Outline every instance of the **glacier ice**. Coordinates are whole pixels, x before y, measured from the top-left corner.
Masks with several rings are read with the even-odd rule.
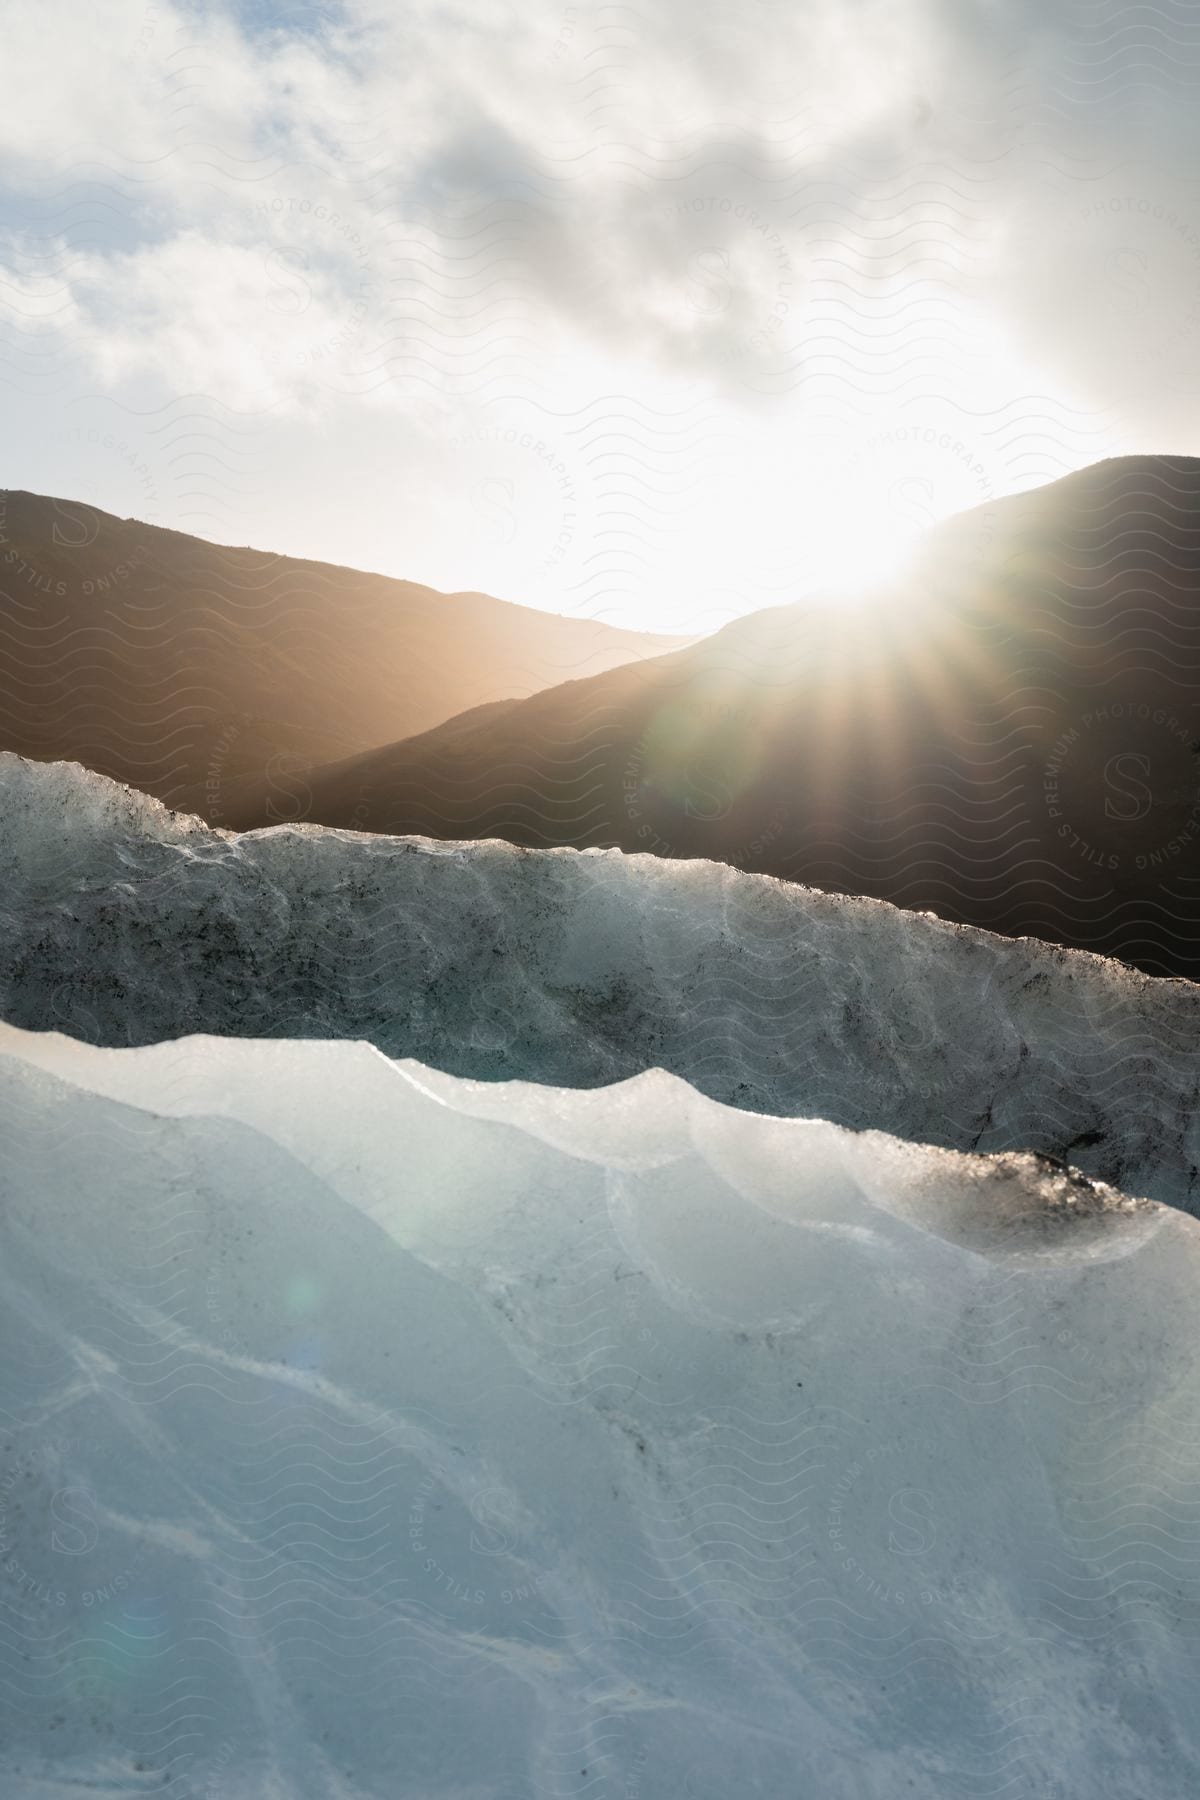
[[[7,1797],[172,1793],[202,1799],[727,1800],[730,1793],[849,1800],[1177,1799],[1200,1782],[1195,1663],[1200,1606],[1200,1342],[1195,1331],[1200,1225],[1177,1210],[1124,1196],[1030,1155],[971,1156],[723,1106],[661,1070],[595,1090],[466,1080],[353,1043],[186,1038],[142,1049],[112,1049],[0,1027],[0,1445],[0,1789]]]
[[[27,1029],[58,1028],[97,1044],[126,1047],[194,1033],[367,1040],[392,1057],[411,1057],[464,1077],[594,1086],[664,1066],[716,1100],[761,1112],[812,1116],[966,1151],[1041,1150],[1132,1193],[1200,1210],[1200,990],[1188,982],[1156,980],[1089,954],[990,934],[705,863],[679,863],[613,852],[525,851],[498,842],[458,845],[291,826],[239,836],[216,831],[74,765],[42,765],[0,756],[0,848],[7,876],[0,918],[0,1014]]]

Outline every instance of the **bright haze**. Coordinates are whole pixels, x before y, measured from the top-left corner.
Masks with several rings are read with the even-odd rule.
[[[8,14],[9,81],[0,129],[5,159],[0,297],[7,429],[0,485],[81,499],[120,516],[619,625],[694,635],[756,608],[817,594],[847,605],[932,522],[1120,453],[1192,451],[1200,292],[1200,186],[1196,179],[1200,24],[1191,8],[902,0],[634,4],[284,5],[105,0],[88,15],[50,0]]]

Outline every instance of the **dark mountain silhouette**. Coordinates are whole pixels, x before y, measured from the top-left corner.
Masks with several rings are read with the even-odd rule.
[[[283,795],[248,781],[230,798],[228,823],[248,827],[289,816],[379,832],[505,838],[523,845],[617,846],[675,857],[707,857],[828,889],[876,897],[1013,935],[1028,934],[1118,956],[1153,973],[1200,977],[1200,460],[1144,456],[1107,461],[1034,491],[957,517],[931,533],[914,568],[864,612],[797,605],[754,614],[690,648],[544,691],[516,705],[467,714],[421,736],[317,771]]]
[[[13,491],[0,497],[0,746],[38,759],[75,759],[174,804],[186,803],[220,822],[226,783],[252,772],[265,784],[290,779],[294,770],[411,735],[476,705],[521,697],[569,677],[589,676],[680,642],[569,619],[472,593],[445,595],[417,584],[255,550],[229,548],[108,514],[80,503]]]

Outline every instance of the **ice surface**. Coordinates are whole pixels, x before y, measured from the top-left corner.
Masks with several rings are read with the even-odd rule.
[[[815,1116],[958,1149],[1044,1151],[1132,1192],[1200,1210],[1200,988],[1149,978],[1093,956],[988,934],[703,863],[678,863],[611,852],[523,851],[498,842],[462,846],[289,827],[238,837],[214,831],[74,765],[40,765],[0,757],[0,849],[6,876],[0,924],[0,1012],[15,1023],[110,1045],[145,1044],[191,1032],[360,1039],[462,1076],[593,1086],[664,1066],[717,1100],[768,1113]]]
[[[849,1800],[1179,1800],[1200,1782],[1196,1689],[1200,1611],[1200,1226],[1178,1211],[1124,1198],[1027,1157],[970,1157],[722,1107],[660,1071],[603,1092],[475,1082],[388,1060],[365,1044],[189,1040],[115,1051],[6,1027],[0,1034],[0,1446],[0,1792],[7,1795],[464,1800],[727,1800],[733,1794]]]

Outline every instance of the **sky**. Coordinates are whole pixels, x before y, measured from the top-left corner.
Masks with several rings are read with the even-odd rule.
[[[0,483],[84,500],[127,517],[629,626],[697,634],[746,611],[815,594],[847,604],[930,523],[1117,453],[1200,451],[1200,12],[1188,4],[994,0],[638,0],[633,4],[525,2],[172,5],[166,0],[15,4],[5,4],[6,106],[0,118],[0,365],[5,407]]]

